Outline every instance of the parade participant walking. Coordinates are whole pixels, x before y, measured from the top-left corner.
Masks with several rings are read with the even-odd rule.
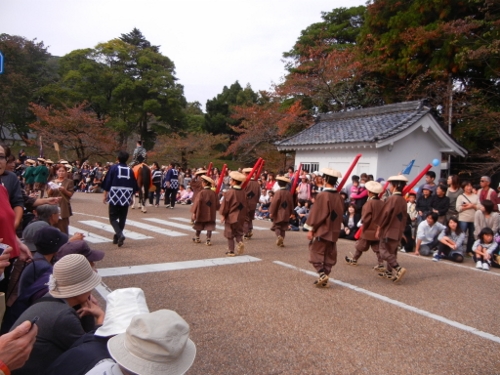
[[[405,227],[407,218],[407,207],[405,199],[402,196],[402,192],[408,180],[402,175],[398,175],[389,177],[391,195],[386,201],[381,214],[380,225],[376,233],[375,237],[380,240],[379,248],[380,256],[387,264],[387,269],[379,273],[378,275],[397,282],[401,280],[406,272],[406,269],[400,266],[397,261],[397,249]]]
[[[198,192],[202,191],[203,189],[201,177],[207,174],[207,170],[203,169],[199,169],[201,170],[196,171],[190,183],[190,186],[193,192],[193,199],[192,197],[193,203],[195,200]]]
[[[340,172],[329,168],[325,168],[320,171],[323,175],[325,186],[322,192],[318,194],[313,205],[306,223],[305,227],[310,228],[307,237],[309,241],[309,251],[310,255],[309,260],[318,273],[319,277],[314,283],[317,287],[328,287],[328,281],[332,268],[337,263],[337,250],[336,245],[340,232],[343,215],[343,204],[342,199],[336,189],[337,180],[342,177]]]
[[[225,255],[232,257],[236,255],[240,255],[244,252],[243,233],[243,226],[247,212],[247,201],[245,191],[241,190],[241,185],[246,179],[245,174],[234,171],[230,173],[230,189],[224,193],[224,197],[220,208],[221,222],[225,224],[224,236],[228,239],[228,251]],[[237,243],[235,252],[235,239]]]
[[[379,194],[383,191],[383,187],[380,183],[373,181],[366,182],[366,188],[368,192],[368,201],[363,205],[361,218],[362,226],[362,233],[355,245],[356,250],[354,256],[351,258],[347,256],[345,258],[346,263],[350,265],[356,266],[361,255],[371,247],[377,257],[378,263],[374,268],[375,271],[385,271],[384,264],[379,252],[379,241],[375,236],[377,229],[380,224],[381,214],[384,204],[384,202],[379,199]]]
[[[35,192],[39,192],[40,196],[38,197],[43,198],[46,185],[49,175],[49,169],[46,167],[45,162],[46,160],[42,158],[37,158],[37,160],[39,164],[35,169],[34,174],[34,188]]]
[[[216,194],[212,189],[214,185],[214,181],[210,178],[206,176],[201,176],[202,180],[203,190],[199,193],[197,198],[193,205],[192,212],[192,220],[194,223],[193,228],[196,232],[196,236],[192,240],[196,243],[201,243],[200,236],[202,229],[207,231],[206,245],[211,246],[211,239],[212,231],[215,230],[216,224],[216,213],[220,206]]]
[[[250,239],[253,235],[253,221],[255,217],[255,213],[257,205],[259,201],[260,193],[260,186],[253,176],[245,188],[246,197],[247,197],[248,210],[243,230],[244,232],[244,239]],[[243,172],[247,177],[252,172],[253,168],[244,168]]]
[[[278,176],[276,179],[280,189],[275,194],[269,209],[270,217],[273,221],[272,231],[274,231],[277,237],[276,245],[280,247],[284,247],[284,240],[286,231],[289,226],[290,217],[293,211],[293,200],[290,192],[286,190],[286,186],[292,181],[286,177]]]
[[[165,174],[163,186],[165,191],[165,196],[164,200],[165,202],[166,208],[174,209],[175,206],[177,193],[179,188],[178,173],[174,163],[170,163],[167,173]]]
[[[132,170],[126,165],[129,155],[125,150],[118,153],[118,164],[111,166],[102,184],[104,195],[103,203],[109,203],[109,220],[115,232],[113,239],[113,243],[119,247],[123,246],[125,238],[123,232],[125,225],[129,206],[133,196],[138,190],[138,186]]]
[[[29,195],[33,192],[34,188],[34,181],[35,175],[34,177],[35,166],[36,162],[35,161],[31,159],[27,159],[26,162],[28,165],[24,172],[24,176],[23,174],[25,185],[25,190],[28,195]]]

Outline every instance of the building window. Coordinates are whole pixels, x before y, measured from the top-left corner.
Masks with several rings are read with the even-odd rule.
[[[306,163],[302,163],[302,170],[307,172],[308,173],[313,173],[318,171],[319,169],[319,163],[315,162],[310,162]]]

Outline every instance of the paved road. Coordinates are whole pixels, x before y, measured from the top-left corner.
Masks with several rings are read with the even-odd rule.
[[[244,257],[225,258],[226,242],[220,231],[214,234],[211,247],[190,242],[194,232],[189,227],[189,206],[178,206],[174,209],[148,207],[148,213],[130,210],[125,244],[121,249],[112,244],[107,217],[107,207],[101,201],[102,195],[76,193],[72,200],[74,215],[71,219],[72,230],[86,232],[93,248],[106,251],[106,257],[98,266],[108,289],[136,286],[143,288],[151,311],[166,308],[176,310],[191,325],[191,336],[197,347],[197,359],[188,374],[480,374],[500,374],[500,309],[499,296],[500,274],[497,269],[488,272],[475,269],[470,258],[461,266],[444,261],[436,263],[427,258],[400,253],[399,261],[408,271],[403,282],[397,285],[377,277],[371,268],[375,263],[375,255],[368,253],[361,258],[356,268],[343,264],[343,257],[353,251],[353,242],[339,240],[339,261],[332,273],[334,279],[329,289],[317,289],[311,284],[315,280],[312,266],[308,263],[307,241],[303,232],[287,232],[284,249],[276,248],[270,222],[254,221],[259,228],[247,243]],[[107,290],[102,286],[99,292],[105,295]]]

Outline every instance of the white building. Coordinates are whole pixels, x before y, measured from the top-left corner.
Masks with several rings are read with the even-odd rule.
[[[447,169],[448,155],[465,156],[467,151],[454,141],[439,125],[430,112],[430,108],[425,106],[422,101],[413,101],[345,112],[322,115],[315,125],[289,138],[277,143],[278,151],[296,151],[295,165],[302,163],[303,169],[312,172],[325,167],[334,168],[344,174],[357,154],[363,154],[351,175],[359,175],[364,172],[377,178],[381,177],[385,179],[402,171],[411,160],[416,160],[409,176],[410,182],[426,166],[435,159],[442,161],[440,165],[432,168],[439,178],[441,169]]]

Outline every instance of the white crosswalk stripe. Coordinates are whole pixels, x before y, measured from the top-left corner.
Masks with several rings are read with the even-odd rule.
[[[72,237],[75,233],[83,233],[85,237],[84,236],[85,241],[92,243],[103,243],[112,242],[112,240],[108,238],[94,234],[94,233],[72,226],[69,226],[69,233]]]
[[[161,219],[153,218],[146,218],[143,220],[154,222],[156,223],[174,227],[176,228],[183,229],[193,232],[194,230],[192,227],[192,226],[176,223]],[[218,232],[211,232],[215,234]]]
[[[190,220],[185,218],[179,217],[172,217],[169,219],[171,219],[183,222],[190,222]],[[269,228],[266,228],[255,226],[252,228],[255,230],[269,230]],[[216,225],[216,228],[222,231],[224,231],[224,226],[222,225]]]
[[[87,220],[85,221],[79,221],[80,223],[96,228],[103,230],[110,233],[115,233],[111,225],[102,223],[98,221],[92,220]],[[140,240],[154,238],[149,236],[148,236],[135,232],[125,229],[123,232],[124,234],[127,239]],[[127,224],[129,223],[127,220]]]
[[[174,231],[160,227],[147,224],[132,220],[127,219],[126,224],[127,225],[134,226],[143,229],[155,232],[157,234],[173,237],[186,236],[187,234],[175,231]]]

